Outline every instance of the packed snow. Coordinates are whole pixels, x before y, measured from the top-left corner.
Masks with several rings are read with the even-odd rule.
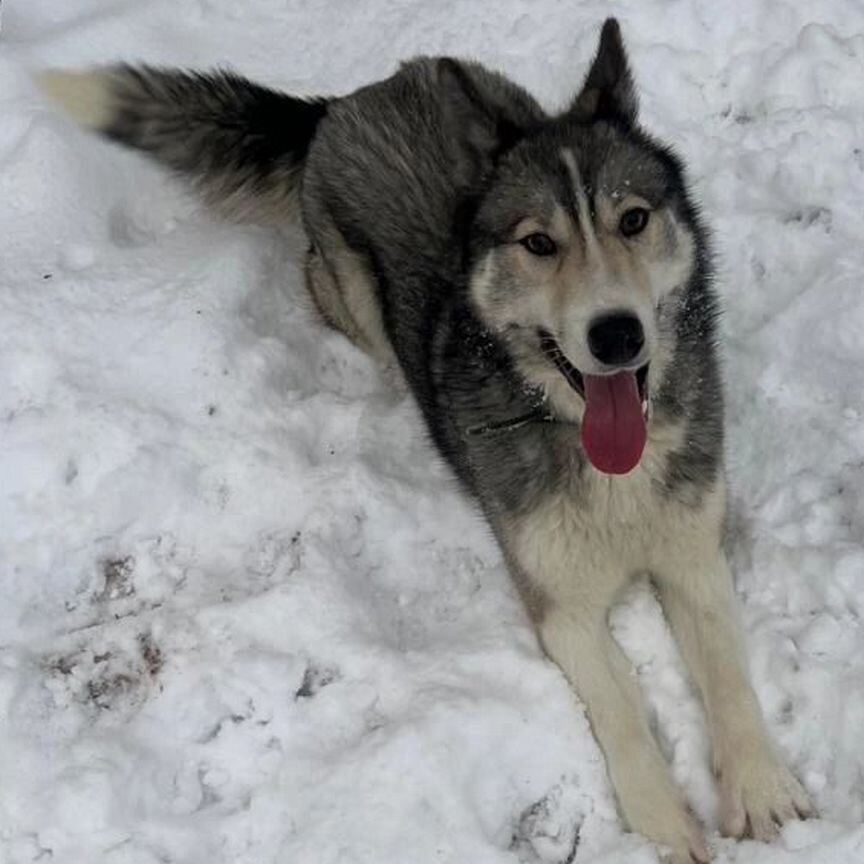
[[[652,595],[643,585],[614,616],[615,631],[636,667],[665,749],[723,864],[859,864],[864,858],[864,299],[864,14],[858,0],[783,0],[572,2],[353,0],[6,0],[0,51],[0,860],[5,864],[449,864],[651,864],[658,853],[643,839],[624,831],[583,709],[555,666],[544,658],[488,529],[431,448],[401,383],[315,319],[297,266],[302,237],[220,223],[173,181],[139,158],[81,133],[39,99],[31,70],[130,59],[198,67],[224,65],[296,93],[343,93],[386,75],[416,53],[470,55],[506,72],[552,107],[563,105],[583,76],[604,16],[619,17],[642,94],[643,120],[684,155],[715,236],[725,317],[732,514],[729,533],[756,686],[773,736],[820,809],[821,819],[787,825],[775,845],[721,840],[703,716]]]

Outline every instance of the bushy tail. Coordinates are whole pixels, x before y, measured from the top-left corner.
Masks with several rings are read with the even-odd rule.
[[[40,73],[38,83],[45,94],[84,126],[122,144],[141,151],[191,181],[209,203],[231,217],[256,221],[281,222],[290,216],[299,173],[318,124],[328,108],[326,99],[303,100],[271,90],[227,71],[201,73],[141,66],[118,65],[81,71],[52,70]]]

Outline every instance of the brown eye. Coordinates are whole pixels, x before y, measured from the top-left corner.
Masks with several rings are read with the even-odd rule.
[[[528,235],[519,241],[531,254],[541,257],[546,257],[554,255],[557,251],[557,247],[554,241],[548,235],[538,232]]]
[[[622,216],[619,223],[619,228],[622,234],[626,237],[632,237],[642,232],[648,224],[650,214],[647,209],[640,207],[634,207],[626,211]]]

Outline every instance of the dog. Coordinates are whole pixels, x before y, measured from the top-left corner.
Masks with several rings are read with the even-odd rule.
[[[748,673],[732,578],[720,544],[726,510],[723,465],[723,400],[709,238],[688,188],[681,159],[639,126],[637,98],[619,26],[608,19],[583,85],[565,111],[550,116],[525,90],[474,62],[424,56],[403,64],[393,76],[340,98],[301,99],[268,89],[229,72],[202,73],[131,65],[41,73],[41,88],[84,126],[153,158],[191,183],[209,203],[229,217],[280,225],[299,218],[310,243],[305,266],[307,287],[324,320],[383,362],[396,361],[417,401],[434,443],[482,509],[499,542],[546,654],[556,662],[584,703],[625,822],[660,846],[673,864],[709,861],[709,849],[653,738],[632,671],[608,627],[608,612],[636,574],[649,574],[707,712],[724,832],[769,841],[781,823],[813,813],[808,797],[772,747]]]

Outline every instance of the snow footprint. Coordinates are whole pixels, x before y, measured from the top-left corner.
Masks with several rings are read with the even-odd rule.
[[[524,864],[572,864],[578,851],[580,829],[586,813],[586,799],[573,785],[562,783],[555,786],[544,796],[525,809],[519,816],[514,827],[510,847]]]

